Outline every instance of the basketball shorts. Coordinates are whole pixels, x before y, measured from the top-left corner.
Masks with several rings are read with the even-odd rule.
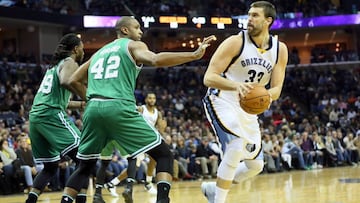
[[[66,113],[62,111],[54,112],[53,116],[39,117],[30,115],[30,132],[29,136],[31,140],[31,144],[34,157],[37,162],[51,162],[60,160],[60,157],[79,146],[80,137],[80,132],[73,122],[70,121]]]
[[[223,153],[226,151],[226,147],[228,143],[235,139],[243,139],[243,145],[238,148],[242,148],[245,155],[245,159],[263,159],[263,156],[261,148],[261,137],[259,125],[257,120],[257,116],[249,116],[238,106],[234,105],[234,104],[214,95],[208,95],[203,99],[203,103],[207,118],[211,125],[216,135],[217,140],[219,143]]]
[[[126,154],[126,153],[120,146],[116,141],[112,140],[113,141],[108,142],[105,147],[101,152],[100,159],[105,160],[111,160],[114,153],[114,151],[118,150],[120,153],[121,154],[125,154],[124,157]]]
[[[161,144],[161,137],[157,130],[147,123],[142,116],[137,110],[134,102],[117,99],[91,99],[87,104],[83,117],[83,129],[78,153],[77,157],[84,160],[89,159],[94,159],[99,158],[100,154],[106,145],[111,141],[115,141],[117,144],[122,156],[134,156],[147,151]]]

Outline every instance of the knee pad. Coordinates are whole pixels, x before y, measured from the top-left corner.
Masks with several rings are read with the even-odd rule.
[[[264,161],[262,160],[245,160],[239,164],[236,170],[236,173],[234,178],[233,183],[237,184],[243,181],[255,176],[260,173],[263,169],[264,165]]]
[[[166,172],[170,174],[173,174],[173,165],[174,159],[173,155],[168,146],[163,140],[162,143],[160,145],[153,149],[148,152],[149,155],[157,162],[156,167],[156,172]]]
[[[44,166],[43,171],[49,174],[53,174],[57,173],[58,166],[59,162],[57,161],[55,162],[48,162],[44,163]]]
[[[248,169],[252,171],[256,175],[260,173],[263,169],[264,165],[264,161],[262,160],[246,160],[245,163]]]
[[[244,158],[243,152],[242,148],[234,147],[237,145],[230,146],[229,144],[225,153],[221,163],[218,169],[217,176],[225,180],[233,180],[233,177],[234,179],[236,169],[241,160],[245,159]]]

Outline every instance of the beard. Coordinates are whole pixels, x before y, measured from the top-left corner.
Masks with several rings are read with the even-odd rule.
[[[78,63],[79,66],[82,62],[84,57],[84,55],[80,56],[77,56],[75,61]]]
[[[260,36],[261,31],[262,30],[253,26],[250,26],[250,30],[248,26],[248,32],[249,36],[254,37],[258,36],[259,34]]]

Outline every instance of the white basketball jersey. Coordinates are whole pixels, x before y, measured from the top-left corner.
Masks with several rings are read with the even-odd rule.
[[[154,128],[157,121],[158,117],[158,110],[155,108],[153,113],[148,111],[147,107],[145,106],[147,105],[142,105],[143,112],[142,114],[146,121],[148,121]]]
[[[213,88],[209,88],[207,95],[204,99],[208,120],[217,120],[210,123],[217,123],[220,127],[218,128],[229,134],[244,138],[248,143],[255,144],[257,149],[261,149],[261,138],[259,124],[257,120],[257,115],[248,114],[240,107],[239,100],[240,99],[237,91],[232,91],[218,90]],[[223,72],[222,76],[230,80],[240,82],[247,82],[266,86],[270,81],[273,68],[277,62],[279,47],[278,39],[270,35],[268,50],[263,50],[259,49],[250,37],[246,31],[242,31],[238,34],[242,35],[243,43],[242,47],[233,47],[239,49],[240,49],[240,54],[233,59],[228,68]]]
[[[265,50],[258,48],[255,43],[248,34],[246,30],[244,30],[239,33],[243,39],[243,46],[240,48],[240,52],[239,56],[235,57],[230,65],[227,69],[223,74],[223,76],[230,80],[241,82],[247,82],[257,84],[264,86],[268,84],[270,80],[272,70],[278,59],[279,43],[278,39],[270,35],[269,43],[269,47]],[[219,96],[223,96],[229,99],[238,99],[238,96],[235,91],[221,91]]]

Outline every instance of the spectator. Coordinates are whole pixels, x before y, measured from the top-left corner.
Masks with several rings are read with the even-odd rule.
[[[26,183],[27,187],[24,191],[24,193],[29,193],[33,185],[33,177],[37,175],[37,173],[43,169],[43,165],[41,164],[36,164],[34,160],[32,151],[30,146],[28,142],[28,137],[25,135],[21,135],[18,139],[19,147],[15,152],[21,164],[21,168],[24,173]]]

